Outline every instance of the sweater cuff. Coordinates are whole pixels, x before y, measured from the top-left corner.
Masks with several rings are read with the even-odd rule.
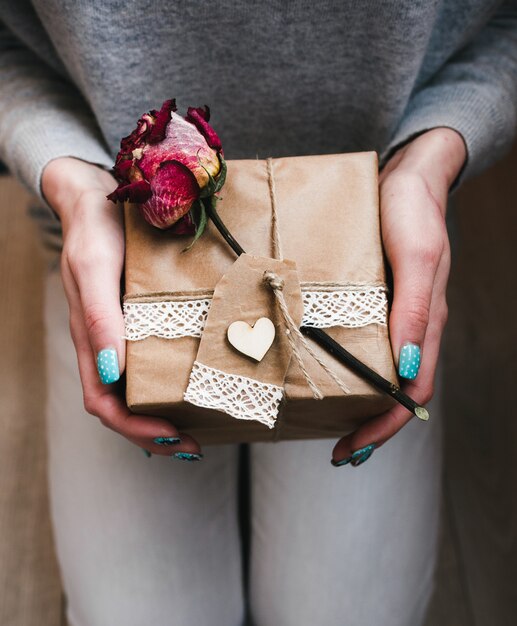
[[[456,189],[464,180],[477,174],[501,157],[511,146],[515,129],[514,103],[505,101],[500,92],[493,99],[486,90],[482,91],[473,83],[460,85],[454,84],[430,86],[412,97],[401,122],[390,142],[380,157],[381,168],[398,149],[419,135],[434,128],[445,127],[453,129],[461,135],[466,145],[467,157],[462,170],[451,188]]]
[[[60,157],[74,157],[110,170],[114,161],[102,141],[98,130],[90,116],[60,110],[59,115],[49,113],[45,115],[41,111],[37,117],[28,115],[26,119],[16,119],[16,131],[11,134],[5,148],[5,153],[1,157],[13,175],[36,197],[49,216],[55,221],[59,221],[59,217],[47,202],[42,192],[41,181],[44,168],[50,161]]]

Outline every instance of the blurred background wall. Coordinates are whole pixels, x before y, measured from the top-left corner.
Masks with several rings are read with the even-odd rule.
[[[477,179],[466,184],[454,197],[454,233],[453,266],[449,291],[450,316],[444,347],[444,368],[446,457],[444,479],[443,535],[436,589],[427,626],[514,626],[517,622],[517,400],[512,397],[517,385],[517,147],[503,161]],[[39,245],[38,235],[26,212],[32,200],[8,174],[0,178],[0,626],[65,626],[61,586],[53,549],[47,502],[45,436],[43,418],[45,383],[42,313],[42,284],[45,260]]]

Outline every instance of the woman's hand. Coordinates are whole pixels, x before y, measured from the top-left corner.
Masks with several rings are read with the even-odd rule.
[[[437,128],[421,135],[397,151],[386,165],[380,176],[380,200],[382,237],[386,254],[393,272],[394,296],[389,321],[389,327],[392,346],[405,392],[423,406],[431,399],[442,333],[447,317],[446,290],[450,266],[450,251],[445,221],[448,193],[450,187],[463,167],[466,157],[466,149],[462,138],[457,132],[447,128]],[[373,450],[388,440],[411,419],[412,414],[401,405],[397,406],[370,421],[353,433],[341,439],[333,449],[333,464],[338,465],[358,465],[368,459]]]
[[[129,411],[116,382],[125,368],[125,332],[120,300],[120,283],[124,260],[124,242],[123,221],[120,208],[105,197],[118,185],[111,174],[94,165],[74,158],[65,157],[52,160],[45,168],[42,179],[42,191],[47,201],[56,212],[62,223],[64,244],[61,259],[62,280],[69,306],[71,335],[76,349],[86,411],[98,417],[102,423],[144,449],[157,454],[169,454],[182,451],[199,455],[200,449],[196,441],[189,436],[181,434],[165,419],[134,414]]]

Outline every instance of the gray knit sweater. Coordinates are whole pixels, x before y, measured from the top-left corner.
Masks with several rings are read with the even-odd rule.
[[[504,3],[490,0],[215,0],[211,2],[162,0],[0,0],[0,159],[39,200],[35,214],[44,230],[58,229],[59,220],[42,198],[40,184],[43,167],[52,159],[68,155],[111,168],[121,137],[129,134],[142,112],[159,107],[164,99],[176,96],[180,112],[190,106],[211,105],[213,125],[222,139],[227,159],[377,150],[385,160],[395,148],[421,132],[440,125],[454,128],[463,135],[468,149],[468,162],[462,177],[476,173],[499,157],[512,141],[517,115],[517,0]]]

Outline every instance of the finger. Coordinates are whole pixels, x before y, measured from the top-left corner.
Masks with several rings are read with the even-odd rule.
[[[109,384],[117,381],[125,368],[125,328],[120,299],[120,280],[122,269],[119,259],[112,257],[109,253],[99,255],[93,262],[83,263],[76,276],[79,291],[83,317],[90,346],[90,353],[95,355],[99,377],[103,384]]]
[[[116,385],[103,385],[99,378],[95,364],[91,356],[91,348],[88,333],[82,317],[82,307],[77,288],[70,270],[63,269],[63,281],[66,287],[70,311],[70,328],[73,342],[76,350],[80,375],[82,384],[84,405],[87,412],[98,417],[103,425],[122,435],[137,445],[155,454],[168,455],[180,452],[201,455],[200,445],[190,436],[179,432],[169,421],[161,418],[135,414],[130,411],[124,401],[116,392]],[[170,446],[163,443],[180,439],[178,443],[174,443]]]
[[[389,322],[390,338],[400,377],[412,380],[417,377],[421,361],[423,344],[430,315],[431,301],[437,270],[447,242],[447,235],[441,206],[430,193],[419,177],[392,175],[381,187],[381,220],[383,239],[387,257],[393,273],[394,293]]]
[[[441,260],[437,271],[435,285],[433,289],[431,304],[431,315],[424,341],[424,347],[426,358],[421,367],[418,377],[413,381],[407,381],[403,386],[403,391],[421,405],[425,405],[432,397],[441,339],[447,316],[445,292],[449,271],[449,259],[447,253]],[[373,450],[381,446],[398,432],[414,415],[398,403],[392,409],[369,421],[354,432],[338,441],[333,451],[332,457],[334,464],[345,465],[349,463],[360,464],[369,458]]]
[[[369,457],[374,450],[380,447],[393,436],[414,417],[413,413],[398,403],[390,410],[370,420],[353,432],[339,440],[333,450],[332,457],[334,464],[344,465],[348,463],[355,465],[355,460],[363,457],[362,450]],[[430,399],[427,381],[434,376],[435,366],[432,357],[431,351],[434,347],[426,345],[426,359],[423,364],[417,381],[406,382],[402,387],[403,391],[421,405],[425,405]],[[434,329],[435,325],[433,320],[428,326],[429,337],[433,340],[437,334]]]
[[[120,299],[120,282],[123,264],[123,250],[114,252],[98,244],[90,253],[82,256],[72,269],[78,289],[84,322],[86,327],[90,347],[97,364],[98,374],[102,383],[109,384],[117,381],[125,368],[125,328]]]
[[[67,235],[66,255],[70,269],[77,287],[82,307],[82,314],[87,330],[92,352],[92,358],[96,359],[100,379],[105,385],[117,381],[125,368],[125,331],[120,298],[120,282],[123,268],[125,247],[121,209],[105,199],[99,201],[98,194],[93,197],[85,197],[77,208],[76,218],[73,229]]]
[[[396,358],[399,375],[403,378],[413,380],[417,377],[421,364],[424,341],[430,318],[432,295],[439,258],[438,253],[433,250],[423,250],[414,255],[403,254],[395,260],[392,266],[394,279],[394,297],[389,319],[389,327],[393,351]]]

